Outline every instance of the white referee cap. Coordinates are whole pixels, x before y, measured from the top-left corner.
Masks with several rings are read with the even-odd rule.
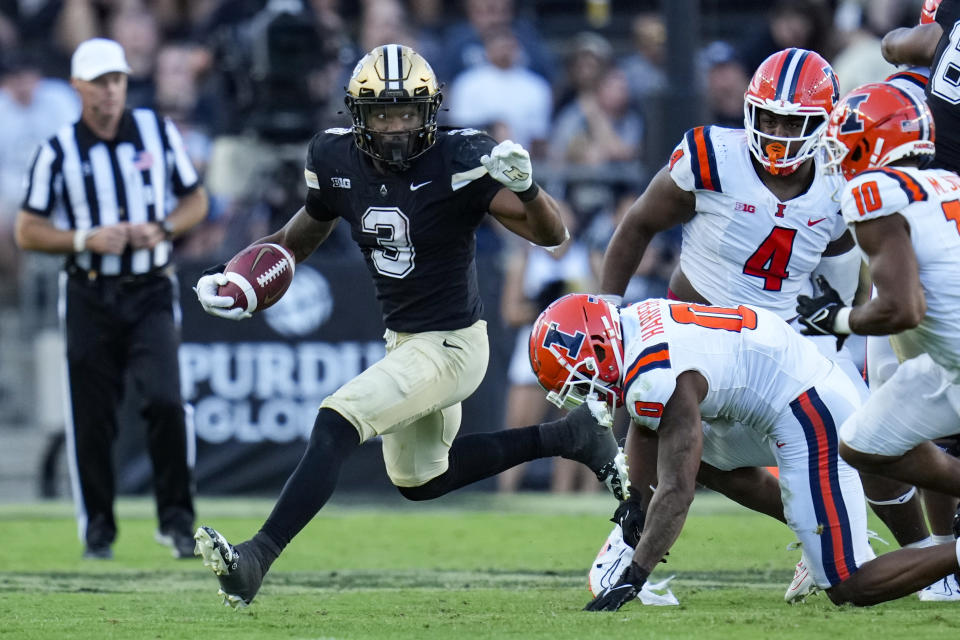
[[[120,72],[129,74],[131,70],[126,60],[122,46],[115,41],[103,38],[93,38],[83,42],[78,46],[71,59],[71,76],[85,81],[90,81],[102,75],[112,72]]]

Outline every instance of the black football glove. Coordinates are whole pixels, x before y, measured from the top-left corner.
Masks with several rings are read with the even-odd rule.
[[[646,512],[638,498],[631,498],[620,503],[610,521],[621,526],[623,539],[630,547],[635,548],[638,544],[644,527]],[[639,494],[631,490],[630,495],[635,496]]]
[[[832,288],[824,276],[820,275],[815,282],[822,292],[820,296],[813,298],[803,295],[798,296],[796,310],[799,315],[799,321],[806,327],[800,332],[804,335],[834,335],[837,339],[837,350],[841,349],[847,335],[837,333],[835,329],[835,323],[838,312],[845,306],[837,291]]]
[[[621,575],[619,581],[600,594],[584,607],[584,611],[617,611],[625,604],[636,597],[649,576],[648,572],[632,561]]]

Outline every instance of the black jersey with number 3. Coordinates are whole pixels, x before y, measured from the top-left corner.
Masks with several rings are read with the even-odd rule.
[[[930,78],[926,89],[928,105],[934,117],[936,153],[935,165],[954,171],[960,171],[960,0],[944,0],[937,9],[936,20],[944,30],[937,47],[931,67]]]
[[[496,145],[488,135],[470,128],[437,132],[437,142],[405,171],[380,173],[367,155],[357,149],[350,129],[330,129],[315,135],[308,148],[305,175],[310,192],[307,213],[316,219],[325,221],[342,218],[347,222],[372,274],[386,327],[401,333],[460,329],[478,321],[483,310],[478,290],[475,256],[475,231],[487,212],[492,198],[503,186],[488,176],[479,159]]]

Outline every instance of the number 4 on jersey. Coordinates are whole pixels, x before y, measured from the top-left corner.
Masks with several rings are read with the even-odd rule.
[[[789,277],[787,269],[792,253],[794,239],[798,230],[776,226],[770,233],[746,262],[742,272],[747,275],[762,278],[764,282],[763,289],[771,291],[781,291],[783,280]]]

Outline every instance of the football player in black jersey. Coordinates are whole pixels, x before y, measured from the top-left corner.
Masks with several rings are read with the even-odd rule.
[[[882,41],[882,54],[888,62],[898,65],[916,65],[930,68],[929,77],[925,90],[928,105],[933,115],[936,129],[936,154],[933,165],[960,173],[960,27],[960,0],[926,0],[919,24],[913,27],[898,28],[886,34]]]
[[[555,201],[533,181],[529,155],[520,145],[507,141],[497,144],[480,130],[439,130],[436,121],[442,97],[430,64],[409,47],[393,44],[375,48],[357,63],[347,88],[346,101],[353,127],[321,131],[310,141],[305,170],[308,191],[305,204],[280,231],[258,241],[282,244],[301,262],[325,240],[340,217],[348,223],[374,280],[385,323],[387,356],[322,401],[306,451],[261,530],[250,540],[235,546],[209,526],[196,530],[197,552],[218,576],[226,604],[243,607],[253,599],[271,563],[330,498],[342,463],[364,441],[380,435],[387,474],[409,500],[431,499],[534,458],[558,455],[585,463],[620,498],[627,479],[624,458],[610,429],[598,427],[584,407],[553,423],[458,437],[462,402],[479,386],[488,365],[488,342],[477,283],[474,231],[488,213],[516,235],[542,246],[558,246],[568,237]],[[227,279],[220,273],[202,276],[195,290],[208,313],[235,320],[250,315],[215,292]]]

